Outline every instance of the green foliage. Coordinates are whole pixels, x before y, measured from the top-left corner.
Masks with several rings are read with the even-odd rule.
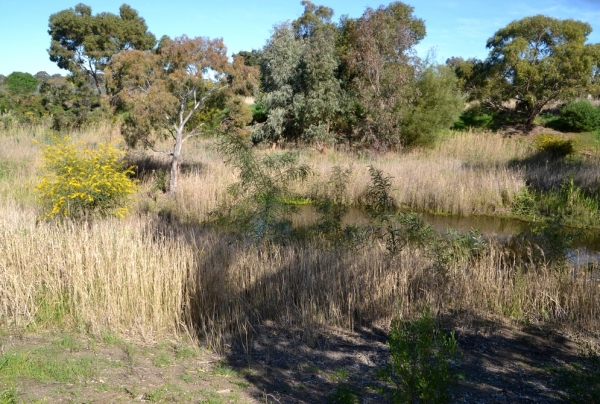
[[[395,212],[398,208],[397,200],[391,195],[392,187],[392,181],[393,177],[385,176],[381,170],[376,169],[372,166],[369,166],[369,173],[371,178],[371,182],[367,188],[364,202],[368,215],[375,219],[384,219],[388,215]]]
[[[343,245],[347,246],[354,244],[360,240],[358,227],[351,225],[343,226],[342,221],[344,217],[348,212],[350,203],[347,192],[347,188],[352,172],[352,168],[343,169],[339,166],[335,166],[330,178],[325,183],[319,186],[320,191],[316,196],[317,199],[314,205],[317,212],[320,216],[314,229],[316,233],[322,235],[325,239],[333,242],[336,246]]]
[[[140,143],[154,150],[156,142],[163,139],[173,139],[169,186],[169,194],[177,194],[183,144],[191,138],[207,133],[229,130],[241,131],[250,121],[250,110],[241,100],[241,95],[248,95],[255,84],[258,72],[255,68],[244,65],[242,57],[237,57],[230,63],[222,39],[211,39],[202,37],[190,38],[184,35],[173,39],[163,37],[156,52],[145,52],[137,50],[125,50],[114,56],[106,70],[106,89],[113,97],[113,102],[123,117],[121,131],[128,145],[133,146]]]
[[[548,190],[535,190],[525,187],[518,192],[513,200],[511,209],[513,213],[526,219],[535,222],[541,219],[544,220],[548,219],[552,220],[557,216],[571,224],[579,227],[592,226],[596,226],[600,217],[600,202],[597,196],[589,192],[584,192],[576,183],[573,177],[567,177],[559,187],[554,187]]]
[[[561,368],[555,369],[557,385],[562,389],[560,396],[565,402],[574,404],[579,403],[596,403],[600,402],[600,356],[590,350],[579,360],[570,363]]]
[[[545,262],[549,266],[561,270],[567,269],[568,259],[568,252],[573,246],[573,235],[566,231],[563,218],[557,215],[546,221],[532,228],[532,236],[529,241],[534,245],[538,247],[532,254],[534,259]]]
[[[369,230],[370,234],[383,240],[386,246],[388,252],[392,257],[398,255],[401,251],[409,242],[424,243],[431,237],[431,227],[423,221],[421,215],[414,213],[398,212],[398,204],[394,197],[391,195],[392,177],[384,175],[382,171],[370,166],[369,171],[371,178],[371,182],[367,189],[364,202],[367,213],[370,217],[372,222]]]
[[[48,32],[51,37],[51,44],[49,50],[50,60],[57,63],[58,67],[69,70],[72,74],[72,79],[77,83],[85,83],[89,77],[93,82],[100,95],[103,82],[103,71],[113,56],[126,49],[150,50],[156,45],[156,38],[148,30],[144,19],[138,15],[137,11],[124,3],[119,10],[119,15],[104,12],[93,16],[91,7],[81,3],[74,7],[51,15],[49,19],[49,28]]]
[[[4,85],[10,93],[15,94],[30,94],[36,91],[39,83],[35,77],[28,73],[14,72],[7,76],[4,82]]]
[[[93,121],[94,116],[103,117],[108,116],[108,112],[103,109],[100,100],[100,96],[93,91],[88,85],[81,85],[74,87],[70,85],[56,85],[45,81],[40,87],[41,102],[44,108],[52,117],[52,129],[59,131],[71,131],[79,128]]]
[[[453,229],[448,229],[445,235],[437,236],[428,234],[425,240],[428,248],[428,252],[434,262],[433,268],[436,274],[441,276],[444,281],[451,266],[459,264],[466,264],[481,257],[488,247],[487,243],[482,235],[475,228],[466,233],[460,233]]]
[[[358,404],[359,400],[355,391],[351,387],[343,385],[336,388],[335,391],[327,396],[327,402],[330,404]]]
[[[381,6],[376,9],[368,7],[361,17],[356,20],[346,20],[342,25],[345,47],[342,51],[350,82],[345,86],[350,90],[347,96],[350,101],[359,105],[355,112],[361,111],[352,126],[352,137],[357,138],[364,144],[380,150],[401,147],[405,141],[401,130],[404,108],[419,97],[415,89],[415,82],[419,60],[412,55],[414,46],[425,36],[426,31],[424,21],[413,16],[414,7],[401,2],[393,2],[386,7]]]
[[[541,112],[543,107],[553,100],[566,99],[574,95],[574,91],[587,85],[592,75],[592,71],[597,62],[600,50],[597,46],[584,43],[592,30],[589,24],[569,19],[562,20],[541,15],[537,15],[512,22],[504,28],[500,29],[486,42],[490,53],[483,68],[484,83],[477,96],[483,101],[500,111],[505,109],[504,102],[517,99],[515,114],[529,126]]]
[[[17,393],[14,387],[10,387],[6,388],[2,388],[2,390],[0,390],[0,404],[17,404]]]
[[[440,131],[450,128],[459,117],[464,108],[464,100],[459,87],[458,79],[450,67],[442,65],[434,65],[426,68],[421,74],[417,81],[417,88],[420,94],[418,98],[412,103],[404,114],[402,121],[401,135],[405,146],[431,146],[436,140]]]
[[[563,121],[571,130],[579,132],[590,132],[600,130],[600,108],[596,107],[586,100],[581,100],[579,101],[571,102],[564,106],[561,111]]]
[[[339,81],[335,76],[339,60],[335,47],[336,34],[335,27],[330,21],[333,11],[324,7],[316,7],[310,2],[303,2],[305,10],[302,16],[290,24],[283,24],[277,27],[262,53],[260,58],[263,96],[261,100],[265,107],[267,114],[264,124],[256,127],[253,133],[253,140],[258,141],[265,140],[276,141],[280,139],[331,142],[330,128],[333,120],[340,110],[341,90]]]
[[[57,350],[50,350],[46,348],[41,348],[31,351],[10,351],[0,353],[0,380],[5,380],[14,381],[20,378],[29,378],[41,382],[50,382],[73,383],[92,377],[96,374],[98,363],[93,358],[87,357],[83,357],[71,359],[57,359]]]
[[[84,145],[79,148],[67,138],[62,139],[54,138],[54,144],[43,147],[43,174],[37,187],[39,202],[43,209],[46,218],[61,217],[67,217],[78,220],[96,217],[115,216],[121,217],[129,212],[128,205],[130,201],[130,196],[137,190],[136,181],[129,177],[134,173],[132,168],[125,168],[122,162],[123,153],[110,144],[99,144],[97,149],[91,149]]]
[[[256,103],[251,106],[253,121],[255,123],[263,123],[267,120],[268,116],[266,107],[265,107],[264,103],[260,102]]]
[[[383,378],[393,384],[395,388],[392,393],[394,403],[449,403],[451,399],[449,389],[456,380],[456,376],[451,366],[451,361],[456,360],[458,356],[458,346],[453,333],[449,335],[437,327],[431,312],[427,307],[419,318],[413,321],[403,321],[396,319],[392,321],[388,343],[390,350],[391,364],[382,371]]]
[[[292,230],[289,214],[296,208],[284,202],[291,194],[288,186],[293,182],[305,180],[311,172],[310,167],[297,163],[297,154],[293,153],[274,154],[265,156],[260,159],[242,137],[235,135],[226,135],[221,138],[219,145],[219,151],[224,156],[226,163],[232,166],[238,173],[239,181],[231,186],[228,190],[233,200],[228,204],[220,207],[217,211],[213,212],[218,221],[257,241],[271,241],[284,242],[290,239]]]
[[[416,76],[418,59],[412,55],[412,47],[425,36],[425,23],[413,15],[413,8],[399,1],[375,9],[368,8],[359,19],[342,18],[339,25],[332,24],[333,9],[304,1],[304,14],[292,22],[277,26],[260,56],[262,94],[260,98],[267,112],[266,120],[260,125],[255,126],[252,135],[255,142],[266,140],[276,142],[281,139],[329,144],[341,141],[355,142],[383,150],[393,147],[401,147],[403,143],[414,143],[411,139],[402,139],[402,114],[416,98]],[[447,112],[454,104],[446,105],[432,95],[413,109],[412,118],[406,120],[407,134],[422,139],[436,131],[439,126],[446,126]],[[430,73],[425,73],[421,86],[437,91],[436,84],[431,84]],[[437,96],[447,95],[445,84]],[[422,119],[434,120],[432,124],[424,125]],[[448,77],[439,70],[434,75],[440,73],[444,82]]]
[[[511,205],[511,210],[513,214],[527,218],[535,221],[535,217],[539,215],[537,208],[537,202],[534,194],[530,191],[528,187],[523,187],[516,193]]]
[[[469,108],[461,113],[457,121],[455,122],[453,127],[454,129],[463,130],[470,128],[481,128],[485,129],[490,128],[494,125],[494,115],[488,112],[483,110],[480,106],[477,105]]]
[[[554,188],[544,193],[540,193],[539,198],[538,209],[543,215],[550,216],[557,214],[567,217],[585,217],[591,224],[600,217],[598,209],[600,204],[598,200],[592,196],[586,195],[577,185],[572,177],[565,179],[559,188]]]
[[[550,154],[553,157],[558,158],[562,158],[574,153],[575,151],[575,140],[562,137],[550,134],[542,134],[535,136],[532,142],[538,151]]]

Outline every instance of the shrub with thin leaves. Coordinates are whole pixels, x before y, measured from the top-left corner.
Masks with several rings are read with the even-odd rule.
[[[383,377],[394,385],[395,389],[392,393],[394,403],[449,403],[451,398],[449,388],[456,380],[456,375],[449,362],[458,357],[458,346],[453,334],[447,335],[437,327],[429,309],[425,309],[420,317],[413,321],[403,321],[396,319],[392,321],[390,337],[388,343],[390,349],[391,363],[383,372]]]
[[[311,171],[307,165],[298,163],[298,155],[294,153],[272,154],[261,157],[257,155],[246,140],[240,136],[231,134],[221,137],[219,144],[219,150],[228,165],[234,168],[237,172],[239,180],[228,188],[232,203],[224,204],[212,213],[217,221],[257,241],[270,241],[283,242],[289,239],[292,229],[290,217],[291,213],[295,211],[295,206],[285,202],[291,197],[290,183],[305,181]]]
[[[36,188],[39,202],[43,209],[45,218],[66,217],[77,220],[99,217],[115,216],[122,217],[129,213],[129,207],[130,197],[137,189],[136,181],[130,177],[134,174],[132,167],[126,167],[122,160],[124,153],[111,144],[100,143],[97,148],[93,149],[83,144],[73,144],[68,137],[63,139],[54,138],[54,144],[48,145],[43,148],[43,160],[42,173],[39,184]]]

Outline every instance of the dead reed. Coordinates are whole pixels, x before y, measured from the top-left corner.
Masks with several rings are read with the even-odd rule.
[[[599,325],[600,299],[597,279],[574,267],[559,271],[539,262],[518,259],[499,245],[492,243],[479,258],[454,261],[441,273],[432,254],[422,247],[408,247],[397,257],[391,258],[377,242],[352,250],[323,249],[316,243],[282,246],[253,244],[237,240],[211,230],[142,217],[77,225],[35,224],[35,213],[7,203],[0,208],[0,323],[5,327],[73,327],[93,333],[108,331],[146,340],[172,335],[194,335],[219,351],[230,338],[247,337],[268,321],[308,335],[328,326],[351,328],[356,325],[388,320],[393,316],[411,316],[424,302],[446,313],[468,313],[472,316],[499,316],[520,321],[547,322],[576,330],[593,330]]]
[[[325,326],[351,327],[397,316],[410,316],[423,302],[449,313],[465,312],[483,316],[496,315],[521,321],[546,322],[579,330],[597,330],[600,311],[599,288],[595,278],[573,265],[559,272],[540,261],[519,259],[499,245],[492,242],[480,257],[454,261],[441,273],[430,251],[423,247],[406,247],[399,256],[391,259],[377,242],[352,250],[325,249],[317,242],[284,246],[251,244],[199,225],[226,196],[226,189],[236,178],[206,139],[188,148],[180,195],[171,200],[157,190],[158,170],[146,172],[138,197],[137,213],[125,220],[107,220],[84,224],[37,223],[34,197],[25,188],[34,181],[37,148],[26,133],[16,132],[0,136],[0,154],[9,161],[23,162],[23,167],[0,178],[0,325],[4,327],[74,327],[94,333],[110,330],[124,335],[151,340],[160,336],[188,334],[199,337],[216,349],[222,349],[229,338],[249,335],[268,320],[308,334]],[[526,155],[526,146],[491,134],[466,133],[447,138],[434,150],[365,158],[334,152],[324,156],[303,150],[300,157],[318,173],[298,190],[308,193],[324,181],[335,165],[354,167],[349,193],[355,202],[360,198],[368,182],[368,165],[373,165],[394,177],[395,197],[414,208],[464,214],[505,210],[512,196],[523,184],[523,173],[504,164],[512,158]],[[105,141],[114,135],[110,126],[75,134],[86,142]]]

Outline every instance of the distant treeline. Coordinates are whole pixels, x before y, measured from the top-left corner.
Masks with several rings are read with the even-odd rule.
[[[129,144],[151,144],[148,139],[139,142],[141,136],[154,131],[167,133],[173,128],[172,111],[186,109],[191,115],[176,125],[181,136],[227,130],[235,127],[256,142],[304,142],[323,147],[341,143],[380,150],[399,149],[432,145],[443,131],[451,127],[461,128],[490,121],[496,125],[521,124],[531,126],[544,109],[579,97],[599,94],[600,45],[585,43],[592,30],[588,23],[539,15],[514,21],[492,34],[486,44],[490,55],[484,60],[451,57],[443,64],[416,56],[415,46],[426,36],[425,22],[413,14],[414,7],[397,1],[375,9],[368,7],[359,18],[342,17],[334,22],[334,9],[303,0],[304,13],[295,20],[275,25],[271,36],[262,49],[240,52],[227,62],[225,45],[219,40],[182,36],[174,39],[164,36],[159,39],[149,31],[144,19],[128,5],[121,5],[118,15],[105,12],[93,15],[91,7],[81,4],[49,16],[50,59],[69,72],[66,78],[56,75],[15,73],[1,80],[0,113],[11,111],[13,120],[28,121],[49,117],[55,130],[73,129],[91,121],[118,116]],[[251,95],[257,102],[245,113],[236,98],[242,94]]]

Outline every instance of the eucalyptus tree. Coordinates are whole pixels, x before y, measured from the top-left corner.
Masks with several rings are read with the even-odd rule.
[[[226,54],[226,48],[221,39],[180,37],[173,39],[163,36],[156,51],[125,50],[113,57],[106,70],[107,88],[112,97],[113,104],[125,113],[121,130],[127,143],[131,146],[141,143],[155,151],[162,152],[171,157],[169,193],[177,193],[182,147],[186,141],[222,124],[233,126],[246,124],[250,119],[250,112],[238,96],[245,95],[256,85],[257,69],[244,65],[243,57],[237,57],[231,63]],[[156,142],[169,138],[173,139],[173,148],[169,150],[157,150]]]
[[[465,104],[460,81],[450,66],[436,64],[424,67],[417,78],[416,85],[419,95],[403,112],[402,117],[401,133],[403,142],[406,146],[429,146],[435,143],[440,131],[450,128],[459,118],[464,109]]]
[[[361,17],[353,21],[347,20],[344,27],[346,50],[345,60],[350,71],[349,75],[359,108],[357,110],[360,119],[355,129],[363,141],[377,148],[386,149],[392,146],[401,146],[403,142],[401,130],[403,110],[418,97],[414,84],[418,73],[419,61],[413,47],[426,35],[425,23],[413,15],[413,7],[400,2],[394,2],[386,7],[381,6],[377,9],[367,8]]]
[[[497,31],[487,42],[487,48],[491,50],[485,64],[487,81],[481,96],[482,100],[495,109],[503,109],[506,101],[516,100],[517,107],[516,111],[529,126],[548,103],[557,100],[564,100],[576,94],[577,89],[588,85],[592,77],[593,70],[600,58],[600,50],[599,45],[585,43],[593,28],[587,23],[570,19],[562,20],[542,15],[537,15],[512,22],[504,28]]]
[[[263,95],[262,99],[268,114],[267,121],[254,131],[254,138],[258,140],[268,139],[274,142],[282,138],[297,140],[328,142],[332,140],[331,125],[340,108],[341,88],[336,73],[339,61],[336,49],[336,27],[331,21],[333,10],[322,6],[316,6],[309,1],[302,1],[305,10],[302,16],[291,23],[286,23],[276,26],[272,35],[262,52],[260,60]]]
[[[51,37],[51,44],[48,50],[51,61],[56,62],[59,67],[70,71],[74,80],[85,82],[87,77],[91,79],[99,94],[102,92],[103,72],[113,56],[123,50],[135,49],[142,50],[150,50],[156,45],[156,37],[149,32],[144,19],[138,15],[137,11],[124,3],[119,10],[119,15],[105,12],[93,16],[91,7],[80,3],[74,7],[51,15],[49,19],[49,28],[48,32]]]

